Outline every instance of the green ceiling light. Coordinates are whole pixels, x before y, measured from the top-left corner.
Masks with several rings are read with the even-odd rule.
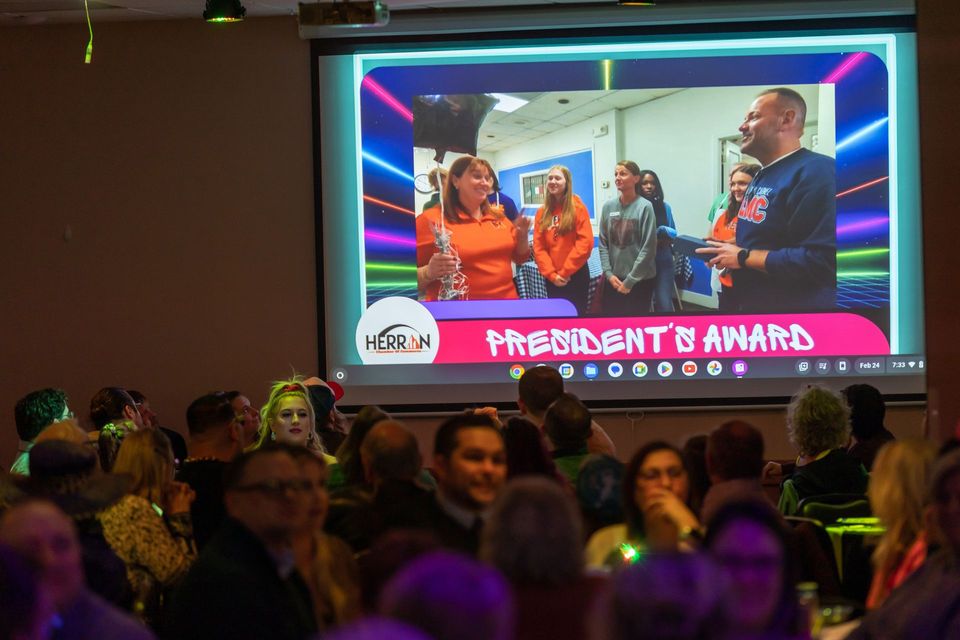
[[[206,0],[205,10],[203,13],[203,17],[207,22],[214,23],[238,22],[243,20],[246,12],[240,0]]]

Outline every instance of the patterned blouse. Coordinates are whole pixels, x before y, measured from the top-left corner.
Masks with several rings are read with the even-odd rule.
[[[100,516],[106,540],[127,566],[127,574],[134,595],[134,613],[148,623],[155,624],[162,608],[164,592],[186,575],[197,554],[193,539],[192,526],[189,512],[162,516],[146,498],[128,494],[116,504],[104,511]]]

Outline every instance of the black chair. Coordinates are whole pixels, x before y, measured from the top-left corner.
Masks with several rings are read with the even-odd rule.
[[[836,524],[840,519],[859,518],[868,518],[872,516],[872,511],[866,496],[859,494],[825,494],[806,498],[800,501],[798,508],[802,516],[820,522],[828,536],[840,580],[841,594],[845,597],[858,602],[864,602],[868,593],[873,573],[873,569],[870,559],[872,552],[871,540],[856,534],[838,534],[835,530],[832,534],[825,529]]]
[[[821,522],[814,519],[795,516],[787,516],[783,518],[792,529],[792,553],[795,559],[800,582],[816,582],[819,586],[821,599],[835,600],[843,596],[836,556],[829,535]]]

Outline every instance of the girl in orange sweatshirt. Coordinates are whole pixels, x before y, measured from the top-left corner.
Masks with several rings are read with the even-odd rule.
[[[544,204],[536,213],[533,238],[535,259],[539,270],[545,279],[549,298],[561,298],[569,300],[576,308],[578,315],[586,314],[589,285],[589,270],[586,264],[594,245],[594,237],[588,211],[580,198],[573,193],[572,177],[568,168],[557,165],[549,169],[546,186],[547,192]]]

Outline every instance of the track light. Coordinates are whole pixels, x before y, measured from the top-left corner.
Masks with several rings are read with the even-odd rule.
[[[203,18],[208,22],[214,23],[235,22],[243,21],[246,11],[240,0],[206,0],[205,9],[203,13]]]

